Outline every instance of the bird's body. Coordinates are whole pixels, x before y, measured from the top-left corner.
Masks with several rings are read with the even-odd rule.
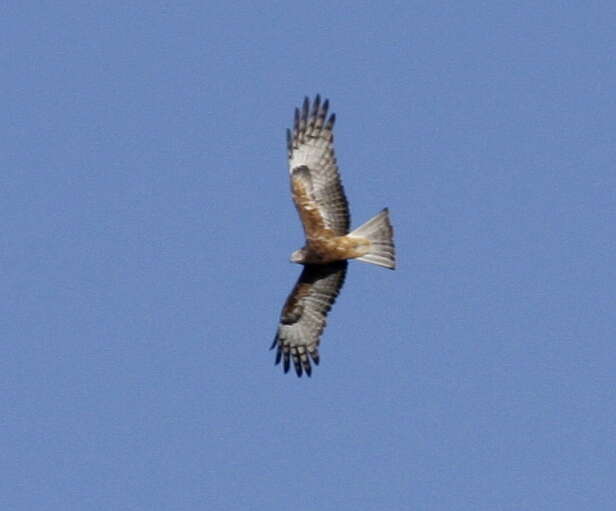
[[[333,126],[336,117],[332,114],[327,120],[328,100],[321,104],[318,94],[310,110],[310,102],[305,98],[302,110],[296,109],[293,132],[287,131],[290,179],[292,196],[304,228],[306,244],[292,254],[291,261],[304,265],[304,269],[283,308],[279,326],[272,348],[277,347],[276,364],[282,360],[285,372],[289,370],[291,357],[298,375],[311,374],[310,358],[317,365],[319,361],[318,347],[328,312],[333,304],[344,282],[349,258],[395,269],[395,251],[393,241],[393,232],[386,209],[350,233],[350,216],[348,204],[340,179],[333,147]]]

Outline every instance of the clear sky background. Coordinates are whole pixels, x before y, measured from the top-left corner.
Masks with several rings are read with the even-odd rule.
[[[612,510],[616,501],[616,7],[613,2],[5,2],[0,10],[2,120],[0,124],[1,312],[0,508],[8,510],[466,510]],[[336,148],[355,227],[388,205],[395,228],[399,268],[394,272],[354,261],[321,343],[321,364],[310,379],[283,374],[270,350],[281,307],[302,268],[287,260],[304,239],[288,190],[285,137],[295,106],[319,91],[337,113]]]

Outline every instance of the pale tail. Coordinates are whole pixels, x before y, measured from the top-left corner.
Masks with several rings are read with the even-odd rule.
[[[370,251],[366,254],[357,258],[357,260],[393,269],[395,268],[395,249],[393,239],[393,229],[389,220],[388,209],[384,208],[380,213],[347,235],[350,237],[360,237],[368,239],[371,243]]]

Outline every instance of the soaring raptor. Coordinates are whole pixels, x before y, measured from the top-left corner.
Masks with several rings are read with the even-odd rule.
[[[283,362],[284,373],[289,371],[291,358],[297,375],[311,375],[311,359],[316,364],[320,363],[318,349],[321,334],[326,324],[326,317],[344,282],[349,258],[391,269],[395,269],[395,253],[392,228],[386,208],[360,227],[350,232],[350,216],[348,204],[340,178],[333,146],[333,130],[335,114],[328,115],[329,100],[322,103],[318,94],[311,106],[306,97],[301,110],[296,108],[293,130],[287,130],[287,140],[291,193],[305,232],[305,246],[291,254],[291,261],[304,265],[302,273],[283,307],[277,332],[271,348],[277,348],[276,364]]]

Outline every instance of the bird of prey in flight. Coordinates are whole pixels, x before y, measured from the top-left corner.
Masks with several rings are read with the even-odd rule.
[[[277,332],[271,348],[277,348],[276,364],[283,362],[284,373],[288,372],[292,360],[298,376],[312,373],[311,362],[318,365],[320,336],[326,324],[326,317],[344,282],[349,258],[391,269],[395,269],[395,252],[392,229],[387,208],[350,233],[350,211],[338,170],[333,144],[334,113],[328,117],[329,100],[322,102],[318,94],[312,104],[306,97],[301,109],[295,108],[293,131],[287,129],[287,143],[291,193],[305,233],[305,246],[291,254],[291,261],[303,265],[303,271],[283,307]]]

